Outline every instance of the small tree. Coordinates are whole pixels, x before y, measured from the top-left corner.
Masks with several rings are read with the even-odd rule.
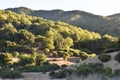
[[[0,64],[2,65],[6,65],[13,64],[12,58],[12,54],[8,53],[0,53]]]
[[[35,62],[34,58],[30,55],[26,54],[24,54],[20,56],[20,64],[24,66],[34,64]]]
[[[36,58],[36,66],[40,66],[41,65],[45,62],[47,61],[47,59],[46,55],[42,53],[42,54],[37,55]]]
[[[98,56],[98,59],[103,62],[106,62],[110,60],[111,58],[111,56],[106,54],[102,54]]]

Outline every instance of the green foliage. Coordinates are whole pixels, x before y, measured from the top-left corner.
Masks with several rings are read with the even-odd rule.
[[[48,60],[47,59],[47,58],[45,54],[42,53],[36,56],[36,66],[40,66],[41,65]]]
[[[27,44],[34,43],[35,38],[33,34],[26,30],[20,30],[19,33],[18,32],[15,36],[15,41],[20,44]]]
[[[120,52],[118,52],[118,54],[114,56],[114,59],[119,62],[120,62]]]
[[[33,57],[30,55],[26,54],[22,54],[20,57],[20,61],[19,64],[23,66],[29,66],[33,64],[35,64],[35,60],[34,57]]]
[[[100,54],[98,57],[99,60],[103,62],[106,62],[110,60],[111,58],[111,56],[106,54]]]
[[[119,14],[108,16],[101,16],[92,14],[87,12],[81,11],[69,11],[57,10],[47,11],[43,10],[45,11],[40,10],[36,11],[37,10],[32,10],[28,8],[23,8],[19,7],[21,8],[17,8],[7,9],[18,13],[22,13],[24,14],[33,16],[42,17],[49,20],[60,21],[66,22],[70,24],[77,25],[75,26],[80,26],[85,29],[89,29],[87,30],[98,32],[102,34],[109,34],[115,36],[120,36],[119,27]],[[66,34],[68,36],[70,32],[70,31],[67,30],[67,31],[62,32],[62,33],[66,38]],[[5,20],[9,18],[7,17],[3,15],[2,14],[1,19]],[[79,41],[79,37],[78,37],[75,36],[76,34],[74,36],[76,39],[77,41],[77,37],[78,39]],[[50,24],[51,26],[55,24],[53,23]],[[93,37],[97,37],[95,36],[90,36]],[[14,18],[15,20],[17,19],[15,18]],[[12,18],[14,17],[13,15]],[[25,21],[26,23],[26,20]]]
[[[28,16],[24,14],[17,14],[13,12],[9,11],[0,10],[0,52],[3,53],[7,53],[5,52],[11,53],[15,57],[20,57],[20,64],[26,66],[35,65],[35,64],[39,66],[46,62],[46,57],[44,56],[36,56],[38,52],[43,52],[47,55],[49,55],[52,57],[64,57],[62,58],[67,59],[71,56],[79,56],[83,59],[85,59],[90,56],[85,52],[92,53],[89,51],[96,52],[109,48],[113,48],[113,44],[115,44],[117,40],[117,38],[113,37],[108,35],[102,36],[100,34],[76,27],[67,23],[61,22],[60,21],[56,22],[49,20],[44,19],[39,17],[32,16]],[[24,57],[22,53],[25,53],[30,55],[25,56]],[[72,19],[76,20],[76,18],[74,15]],[[81,51],[83,48],[87,50],[88,51],[84,52],[86,50]],[[19,54],[19,55],[16,53],[17,51]]]
[[[108,76],[112,76],[112,69],[108,67],[103,69],[103,73]]]
[[[44,51],[45,53],[49,53],[51,51],[47,48],[45,48]]]
[[[71,52],[73,53],[73,56],[79,56],[80,52],[80,50],[74,49],[71,48],[70,51]]]
[[[79,55],[80,58],[84,60],[88,58],[88,54],[85,52],[80,52]]]
[[[87,75],[93,73],[98,73],[103,74],[107,76],[112,76],[112,69],[108,67],[106,68],[104,68],[103,64],[98,63],[94,64],[90,63],[91,64],[85,64],[81,65],[76,69],[78,70],[76,70],[79,75]]]
[[[27,66],[20,69],[22,72],[45,72],[54,71],[60,69],[60,68],[61,67],[56,64],[46,64],[48,65],[35,66]]]
[[[50,72],[49,74],[51,78],[66,78],[68,74],[69,75],[72,74],[74,70],[70,69],[66,69],[56,72]]]
[[[9,65],[13,64],[12,58],[12,54],[8,53],[0,53],[0,64],[1,66],[5,65]]]
[[[115,69],[114,71],[114,75],[120,75],[120,69]]]
[[[94,69],[90,66],[85,64],[80,66],[77,68],[77,73],[80,75],[87,75],[91,73],[93,73]]]
[[[19,57],[19,52],[15,52],[11,55],[13,55],[13,57]]]
[[[109,48],[104,50],[105,53],[109,53],[117,51],[119,51],[119,48]]]
[[[44,43],[44,48],[53,49],[55,48],[54,44],[53,39],[45,38]]]
[[[83,49],[81,50],[89,54],[90,54],[94,53],[88,49]]]
[[[52,78],[55,74],[55,72],[53,71],[49,73],[49,76],[52,76]]]
[[[4,69],[0,71],[0,77],[4,79],[9,79],[7,78],[12,79],[17,79],[15,78],[19,79],[17,78],[23,78],[24,77],[20,71],[16,70]]]

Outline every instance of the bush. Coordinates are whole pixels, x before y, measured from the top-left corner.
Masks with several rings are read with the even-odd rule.
[[[94,64],[93,65],[94,71],[97,73],[103,73],[104,66],[102,65],[104,64],[98,63]]]
[[[117,48],[108,48],[110,49],[105,49],[104,52],[107,53],[118,51],[120,50]]]
[[[20,61],[19,64],[23,66],[27,66],[35,63],[35,62],[34,58],[30,55],[26,54],[22,54],[20,57]]]
[[[107,76],[112,76],[112,69],[108,67],[103,69],[103,73]]]
[[[115,71],[114,69],[114,75],[120,75],[120,69],[116,69]]]
[[[66,69],[56,72],[51,72],[49,75],[53,78],[66,78],[67,76],[67,74],[72,74],[73,72],[73,70],[71,69]]]
[[[22,72],[45,72],[54,71],[60,69],[60,68],[61,67],[56,64],[48,64],[48,65],[34,66],[27,66],[20,69]]]
[[[102,54],[98,56],[98,59],[103,62],[106,62],[110,60],[111,58],[111,56],[106,54]]]
[[[20,71],[16,70],[13,70],[8,69],[4,70],[1,70],[0,75],[1,78],[8,78],[12,79],[19,78],[23,78],[24,77]]]
[[[19,57],[19,52],[15,52],[11,55],[14,55],[12,56],[16,58],[17,57]]]
[[[55,72],[53,71],[49,73],[49,76],[53,77],[55,74]]]
[[[80,52],[79,57],[83,60],[87,59],[88,58],[88,54],[85,52]]]
[[[93,73],[94,69],[89,65],[85,64],[84,65],[80,65],[77,69],[77,73],[80,75],[89,75],[87,74]]]
[[[80,65],[77,69],[77,73],[80,75],[87,75],[93,73],[103,74],[107,76],[112,76],[112,69],[108,67],[106,68],[104,68],[103,64],[99,64],[99,63],[94,64],[90,63],[91,64],[86,64]]]
[[[39,54],[36,58],[36,65],[39,66],[43,64],[43,63],[47,61],[47,58],[45,54]]]
[[[5,65],[9,65],[13,64],[12,57],[13,59],[12,54],[8,53],[0,53],[0,64],[1,66]]]
[[[113,58],[117,61],[120,62],[120,53],[119,53]]]
[[[51,51],[47,48],[45,48],[44,51],[45,53],[49,53]]]
[[[58,73],[57,71],[53,77],[54,78],[65,78],[66,77],[66,73],[63,71],[59,71]]]
[[[74,49],[71,48],[70,51],[71,52],[74,54],[72,55],[78,57],[80,52],[80,50]]]
[[[85,48],[81,50],[89,54],[92,54],[93,52],[86,48]]]

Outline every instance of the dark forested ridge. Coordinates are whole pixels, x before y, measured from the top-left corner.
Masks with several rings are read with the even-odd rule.
[[[54,10],[49,10],[51,11],[43,10],[33,10],[23,7],[19,7],[21,8],[10,8],[5,10],[10,10],[15,12],[29,15],[33,16],[42,17],[46,19],[57,21],[61,21],[69,23],[76,26],[79,26],[85,29],[89,29],[87,30],[98,32],[102,34],[109,34],[115,36],[120,36],[120,23],[119,16],[112,15],[113,16],[102,16],[96,15],[82,11],[75,10],[73,11]],[[114,18],[112,17],[114,16]]]

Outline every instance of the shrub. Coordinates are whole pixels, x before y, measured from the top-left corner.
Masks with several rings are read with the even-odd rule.
[[[51,72],[49,75],[53,78],[66,78],[68,74],[72,74],[74,70],[70,69],[66,69],[56,72]]]
[[[94,64],[93,65],[92,67],[93,67],[95,72],[98,73],[103,73],[104,66],[102,65],[104,64],[98,63]]]
[[[53,71],[49,73],[49,76],[54,77],[55,73],[54,71]]]
[[[44,51],[45,53],[49,53],[51,51],[47,48],[45,48]]]
[[[104,52],[107,53],[118,51],[120,50],[117,48],[108,48],[110,49],[105,49]]]
[[[83,60],[87,59],[88,58],[88,54],[85,52],[80,52],[79,57]]]
[[[120,69],[116,69],[114,72],[114,75],[120,75]]]
[[[88,54],[92,54],[93,52],[88,49],[84,48],[84,49],[81,50],[88,53]]]
[[[94,64],[92,63],[88,64],[86,64],[80,65],[77,69],[77,74],[81,75],[85,75],[85,76],[90,74],[93,73],[91,74],[95,73],[99,74],[103,74],[107,76],[112,76],[112,69],[108,67],[106,68],[104,68],[103,64],[99,63]]]
[[[94,69],[89,65],[85,64],[84,65],[80,65],[77,69],[77,73],[80,75],[88,75],[89,73],[93,73]]]
[[[18,57],[19,56],[19,52],[15,52],[11,55],[13,55],[13,57]]]
[[[80,51],[81,50],[73,49],[71,47],[70,52],[74,53],[73,54],[73,56],[77,56],[78,58]]]
[[[22,67],[20,70],[23,72],[45,72],[54,71],[60,69],[60,68],[61,67],[56,64],[48,64],[48,65],[34,66],[30,66]]]
[[[39,66],[43,64],[43,63],[47,61],[47,58],[45,54],[39,54],[36,58],[36,65]]]
[[[106,62],[110,60],[111,58],[111,56],[106,54],[102,54],[98,56],[98,59],[103,62]]]
[[[62,71],[59,71],[58,73],[57,71],[53,77],[54,78],[65,78],[66,77],[66,73]]]
[[[30,65],[34,63],[35,63],[35,62],[34,58],[30,55],[26,54],[22,54],[20,57],[20,61],[19,64],[23,66]]]
[[[8,53],[0,53],[0,64],[1,66],[6,65],[8,65],[13,64],[12,57],[13,59],[12,54]]]
[[[20,71],[16,70],[13,70],[8,69],[4,70],[1,70],[0,75],[1,78],[8,78],[12,79],[19,78],[23,78],[24,77]]]
[[[113,58],[117,61],[120,62],[120,53],[119,53]]]
[[[103,73],[108,76],[111,76],[112,74],[112,69],[108,67],[103,69]]]

